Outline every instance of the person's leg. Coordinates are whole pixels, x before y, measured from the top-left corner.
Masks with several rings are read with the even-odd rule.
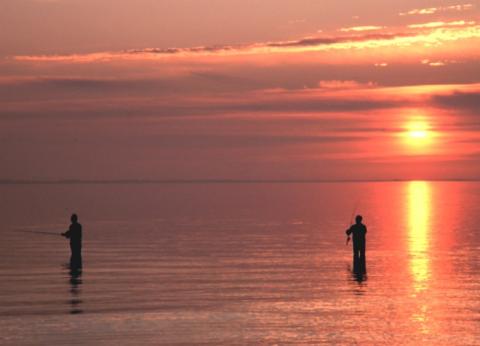
[[[73,244],[72,247],[72,253],[71,262],[71,266],[75,268],[79,268],[82,266],[81,249],[81,245],[77,244]]]
[[[359,252],[359,260],[361,268],[362,273],[365,274],[366,274],[366,256],[365,254],[366,246],[365,242],[363,242],[360,247]]]
[[[75,249],[74,244],[73,244],[70,242],[71,255],[70,260],[71,265],[74,261],[75,255]]]
[[[353,270],[355,273],[359,273],[360,268],[359,257],[359,250],[360,250],[357,243],[356,245],[354,242],[353,251]]]

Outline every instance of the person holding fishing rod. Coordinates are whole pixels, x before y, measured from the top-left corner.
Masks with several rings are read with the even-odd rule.
[[[366,259],[365,255],[366,243],[366,238],[367,228],[362,222],[363,217],[360,215],[355,216],[355,223],[350,228],[346,230],[347,237],[347,244],[348,244],[351,234],[353,239],[353,260],[354,272],[361,275],[366,273]]]
[[[82,268],[82,259],[81,255],[82,243],[82,227],[80,223],[78,223],[78,218],[76,214],[71,214],[71,224],[68,231],[61,234],[63,236],[70,239],[70,243],[71,255],[70,264],[72,268]]]

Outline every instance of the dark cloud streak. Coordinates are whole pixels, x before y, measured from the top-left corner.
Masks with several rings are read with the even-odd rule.
[[[399,37],[408,37],[416,35],[412,33],[395,33],[393,34],[370,34],[362,35],[346,36],[330,37],[310,38],[306,38],[298,40],[289,41],[283,42],[274,42],[265,44],[268,47],[304,47],[324,45],[330,45],[339,43],[358,42],[368,41],[375,40],[392,40]]]
[[[433,96],[433,102],[437,107],[469,112],[474,115],[480,115],[480,92],[462,92],[456,91],[451,94],[447,95],[439,95]]]

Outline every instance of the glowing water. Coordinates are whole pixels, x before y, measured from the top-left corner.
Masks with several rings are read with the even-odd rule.
[[[330,343],[348,344],[361,343],[460,345],[477,343],[480,337],[480,240],[477,233],[480,220],[480,183],[400,182],[394,183],[274,184],[0,185],[0,344],[125,344],[138,345],[183,343],[187,344]],[[344,232],[357,201],[367,227],[367,258],[368,278],[362,281],[351,275],[351,248],[346,246]],[[16,230],[60,232],[66,229],[71,211],[77,212],[84,227],[84,269],[81,275],[70,273],[67,267],[69,251],[65,239],[51,235],[20,232]]]

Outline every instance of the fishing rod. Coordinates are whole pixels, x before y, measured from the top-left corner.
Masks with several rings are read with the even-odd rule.
[[[19,232],[30,233],[46,235],[51,235],[60,236],[61,234],[59,233],[43,231],[26,230],[24,229],[16,229],[15,232]]]
[[[351,214],[350,221],[348,227],[351,227],[353,223],[354,216],[358,208],[360,201],[361,200],[357,200],[357,201]],[[348,235],[346,241],[346,245],[348,245],[351,238],[350,235]]]

